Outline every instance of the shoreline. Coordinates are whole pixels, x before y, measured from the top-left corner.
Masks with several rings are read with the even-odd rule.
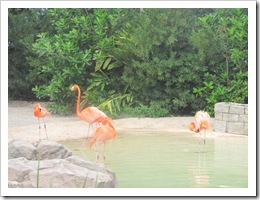
[[[175,117],[149,118],[130,118],[114,119],[115,123],[118,134],[124,134],[124,132],[140,131],[146,133],[165,132],[169,132],[169,134],[176,134],[181,133],[190,134],[195,137],[199,136],[188,129],[188,125],[194,120],[194,117]],[[34,102],[16,101],[10,101],[8,105],[8,142],[16,138],[23,138],[29,141],[33,142],[39,139],[39,128],[38,120],[33,114],[33,108]],[[45,121],[47,128],[47,132],[49,140],[58,141],[73,139],[78,139],[86,137],[88,129],[88,124],[80,119],[75,115],[75,116],[66,117],[57,115],[53,115],[50,117],[46,117]],[[207,133],[207,138],[222,137],[248,137],[245,135],[239,135],[227,133],[213,132],[214,118],[211,118],[209,122],[209,130]],[[43,126],[41,123],[41,138],[44,139],[46,138]],[[42,105],[46,107],[46,103],[43,102]],[[94,131],[90,128],[90,132]]]

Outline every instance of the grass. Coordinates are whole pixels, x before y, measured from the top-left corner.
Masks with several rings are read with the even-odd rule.
[[[37,173],[36,186],[38,189],[39,187],[39,178],[40,164],[40,159],[38,159]]]
[[[83,185],[83,188],[85,188],[87,180],[88,174],[87,172]]]

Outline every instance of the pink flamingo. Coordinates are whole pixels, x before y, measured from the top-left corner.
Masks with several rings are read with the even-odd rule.
[[[96,141],[96,162],[98,162],[99,158],[99,153],[98,146],[97,142],[103,143],[103,158],[105,162],[105,145],[107,141],[107,140],[111,140],[115,138],[117,134],[117,132],[114,126],[113,120],[110,118],[108,117],[103,120],[103,125],[97,128],[92,135],[92,136],[88,142],[88,145],[91,149],[91,147]]]
[[[207,128],[208,130],[209,125],[208,125],[210,117],[208,113],[203,111],[198,111],[195,115],[195,122],[192,122],[189,126],[189,128],[190,130],[200,134],[200,139],[201,137],[201,131],[203,131],[204,135],[204,143],[205,145],[206,133]]]
[[[50,113],[45,109],[47,108],[42,107],[39,103],[35,105],[34,106],[34,116],[38,118],[39,128],[39,141],[41,141],[41,131],[40,118],[42,118],[43,120],[45,132],[47,140],[48,140],[47,132],[46,127],[46,125],[44,119],[47,115],[51,116],[50,115]]]
[[[75,85],[70,88],[71,91],[77,90],[78,92],[78,96],[76,108],[76,113],[78,117],[89,124],[88,133],[87,132],[87,137],[86,139],[90,138],[89,137],[90,126],[94,123],[98,123],[104,121],[102,120],[108,116],[97,108],[95,107],[88,107],[81,111],[80,112],[79,106],[80,108],[80,103],[81,93],[80,89],[78,85]]]

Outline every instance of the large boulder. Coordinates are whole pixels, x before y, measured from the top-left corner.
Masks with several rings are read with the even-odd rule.
[[[22,139],[15,139],[10,142],[9,141],[8,148],[8,155],[9,159],[14,158],[22,157],[26,158],[30,160],[32,160],[36,158],[36,152],[37,154],[36,147],[29,142],[29,141]]]
[[[47,140],[42,140],[37,146],[37,157],[41,159],[63,159],[68,157],[72,155],[72,152],[65,147],[58,143],[53,141]]]
[[[58,188],[100,187],[116,187],[117,183],[115,173],[105,167],[105,165],[92,162],[73,155],[67,148],[55,142],[42,140],[40,143],[33,145],[24,140],[14,140],[9,143],[9,152],[8,173],[9,187],[30,188],[38,187],[45,188],[51,187]],[[14,145],[18,143],[20,145]]]

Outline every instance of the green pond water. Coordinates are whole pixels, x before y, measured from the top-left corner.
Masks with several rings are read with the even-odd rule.
[[[144,132],[134,131],[118,132],[117,136],[114,140],[106,142],[106,158],[105,165],[110,169],[116,173],[119,188],[248,188],[248,142],[247,137],[238,137],[230,136],[211,138],[207,138],[205,145],[199,142],[199,138],[190,133],[156,132]],[[87,150],[85,145],[82,150],[78,149],[82,145],[83,139],[62,141],[60,142],[69,148],[74,154],[89,160],[95,161],[95,146]],[[103,162],[101,155],[100,162]]]

